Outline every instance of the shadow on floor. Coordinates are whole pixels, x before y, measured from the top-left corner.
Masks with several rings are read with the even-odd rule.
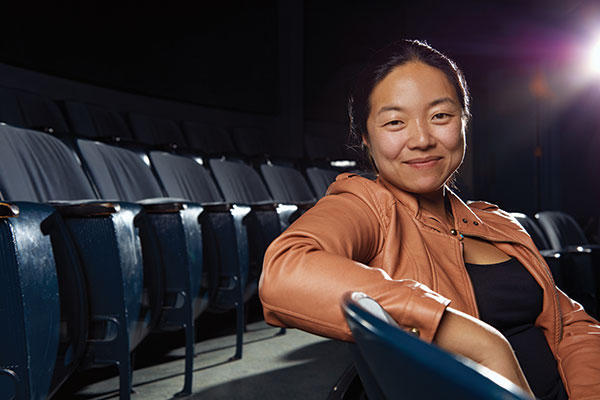
[[[350,354],[345,343],[333,341],[326,341],[313,344],[283,355],[283,359],[291,361],[307,360],[306,362],[293,366],[260,373],[244,378],[231,380],[226,383],[207,388],[191,395],[186,399],[201,400],[226,399],[238,400],[257,399],[315,399],[320,400],[325,399],[336,382],[351,362]]]

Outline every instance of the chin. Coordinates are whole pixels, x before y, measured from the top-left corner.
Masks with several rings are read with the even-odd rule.
[[[415,194],[424,195],[429,194],[440,191],[444,187],[445,181],[441,182],[437,180],[436,181],[414,182],[409,185],[398,186],[404,190]]]
[[[407,192],[412,193],[418,195],[425,195],[437,192],[443,188],[444,184],[438,185],[397,185],[398,188]]]

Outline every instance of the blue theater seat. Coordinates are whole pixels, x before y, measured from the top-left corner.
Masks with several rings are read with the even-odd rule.
[[[118,112],[94,105],[90,104],[85,104],[74,101],[64,101],[64,107],[67,118],[70,124],[70,131],[75,134],[84,137],[116,142],[135,142],[134,138],[126,122]]]
[[[80,137],[84,137],[92,139],[100,138],[100,134],[97,132],[94,121],[85,104],[74,101],[67,100],[62,102],[63,107],[69,126],[69,131],[75,135]]]
[[[565,259],[566,254],[550,249],[550,246],[544,233],[535,221],[525,214],[516,212],[512,212],[511,214],[521,225],[525,229],[532,239],[536,247],[544,258],[549,267],[556,285],[565,291],[562,275],[562,268],[561,264],[566,264],[568,260]]]
[[[476,399],[484,400],[501,399],[517,399],[524,400],[529,398],[522,390],[500,375],[466,358],[448,353],[409,334],[400,328],[378,303],[361,292],[347,293],[343,301],[342,308],[356,344],[353,348],[355,364],[370,400],[387,399],[457,399],[465,400]]]
[[[581,303],[592,316],[598,318],[600,309],[600,246],[589,243],[583,231],[577,222],[568,214],[558,211],[542,211],[534,215],[547,240],[550,249],[564,256],[566,265],[561,268],[563,282],[568,294]]]
[[[17,97],[25,123],[24,127],[51,133],[64,133],[68,131],[68,127],[63,115],[58,105],[52,100],[34,93],[19,91]]]
[[[192,121],[184,121],[181,125],[189,147],[193,151],[206,156],[231,156],[237,153],[230,134],[226,128],[200,122]]]
[[[59,350],[61,322],[61,315],[57,271],[52,252],[52,244],[49,236],[42,232],[42,225],[56,212],[52,207],[31,203],[8,204],[0,202],[0,327],[0,392],[3,399],[38,399],[47,398],[52,390],[53,371]],[[76,365],[77,361],[62,360],[67,364]]]
[[[598,300],[597,293],[598,285],[594,271],[592,267],[592,259],[591,254],[578,250],[576,246],[572,248],[553,249],[548,240],[545,233],[533,219],[522,213],[510,213],[523,227],[528,233],[549,267],[552,275],[557,286],[573,299],[580,303],[590,315],[597,318],[598,308]]]
[[[4,87],[0,87],[0,122],[14,126],[21,127],[25,127],[25,121],[22,115],[18,102],[15,91]]]
[[[243,322],[243,304],[241,292],[247,281],[247,248],[245,232],[240,220],[239,226],[231,225],[227,226],[227,221],[216,222],[217,217],[209,211],[223,208],[223,204],[213,204],[210,196],[194,195],[199,203],[187,202],[188,197],[176,199],[167,198],[148,165],[150,159],[144,154],[140,154],[130,150],[102,143],[85,140],[76,140],[84,164],[103,198],[114,198],[126,201],[139,202],[147,208],[158,204],[157,211],[148,211],[149,218],[161,238],[158,242],[158,247],[164,255],[180,248],[181,256],[163,257],[164,268],[167,273],[167,280],[170,273],[183,265],[188,265],[191,276],[191,294],[194,307],[194,317],[209,306],[214,311],[224,311],[236,308],[238,312],[238,320]],[[242,325],[240,325],[235,357],[241,357],[242,336]],[[177,247],[169,241],[177,233],[184,236]],[[166,208],[160,208],[161,204],[165,205],[176,203],[179,207],[168,213]],[[205,236],[208,242],[203,257],[203,241]],[[181,179],[185,171],[172,171]],[[244,214],[239,207],[235,212],[241,218]],[[203,259],[207,261],[207,268],[203,274]],[[220,244],[221,251],[217,250],[211,243]],[[215,252],[219,253],[222,257],[214,259]],[[219,217],[227,219],[231,214]]]
[[[347,140],[346,135],[345,126],[340,127],[338,124],[331,124],[311,122],[307,122],[305,127],[304,140],[305,153],[307,159],[311,160],[312,162],[354,159],[353,154],[347,151],[345,144]]]
[[[296,205],[299,211],[293,215],[297,217],[300,213],[314,205],[316,199],[305,178],[300,171],[295,168],[302,156],[302,148],[295,146],[291,143],[282,143],[281,134],[279,137],[259,128],[234,128],[233,133],[233,139],[237,147],[245,157],[253,162],[263,177],[273,202],[280,204]],[[287,224],[283,224],[282,229],[287,228]]]
[[[274,201],[257,171],[241,160],[220,158],[209,160],[209,165],[226,202],[233,204],[245,205],[251,207],[251,211],[244,220],[248,235],[250,258],[250,263],[247,293],[251,293],[251,289],[255,289],[262,270],[262,264],[266,248],[282,232],[282,226],[288,226],[290,218],[298,208],[294,206],[286,207],[279,207]]]
[[[356,172],[365,177],[364,172],[356,170],[359,153],[353,150],[348,148],[345,127],[341,127],[337,124],[332,124],[311,122],[307,122],[304,136],[305,156],[309,162],[306,168],[306,174],[310,182],[315,193],[319,198],[325,195],[326,191],[329,186],[335,179],[339,173],[346,172]]]
[[[158,327],[162,329],[171,329],[175,327],[184,327],[186,332],[186,367],[185,392],[191,391],[191,376],[193,357],[194,319],[207,307],[209,294],[204,291],[202,285],[203,268],[202,235],[198,220],[204,209],[200,205],[186,202],[181,199],[170,199],[165,197],[161,188],[146,162],[150,163],[148,157],[131,150],[89,140],[77,139],[76,144],[81,156],[82,162],[102,198],[137,203],[143,206],[145,212],[139,223],[145,223],[146,229],[140,230],[145,259],[152,282],[163,282],[164,300]]]
[[[306,173],[308,177],[313,189],[315,193],[319,198],[324,196],[330,184],[335,181],[336,178],[339,173],[339,171],[327,168],[317,167],[306,167]]]
[[[239,153],[247,157],[251,158],[270,157],[270,153],[273,148],[272,139],[264,130],[257,127],[235,127],[231,129],[231,137]]]
[[[174,121],[166,119],[155,118],[140,114],[132,113],[128,113],[129,120],[132,131],[137,142],[156,147],[172,150],[179,150],[189,148],[183,133],[179,127]]]
[[[566,213],[558,211],[541,211],[536,214],[535,217],[546,236],[549,244],[549,248],[556,250],[564,249],[573,246],[588,246],[589,249],[595,247],[590,245],[583,231],[575,219]]]
[[[256,290],[256,280],[248,278],[249,259],[248,250],[248,237],[244,221],[249,211],[248,207],[225,202],[208,170],[201,163],[201,158],[190,158],[154,150],[150,155],[150,159],[159,178],[168,195],[185,199],[201,204],[206,211],[201,217],[204,245],[204,263],[210,283],[208,287],[213,288],[210,302],[212,312],[226,311],[235,306],[238,312],[237,328],[238,344],[234,358],[240,358],[242,352],[241,343],[243,331],[243,304]],[[241,279],[241,285],[236,282],[237,278]],[[244,291],[236,291],[237,286]]]
[[[205,167],[201,159],[195,159],[176,155],[161,151],[150,151],[149,157],[166,192],[169,197],[180,198],[195,202],[202,204],[219,203],[224,203],[224,200],[210,173]]]
[[[270,162],[265,162],[260,165],[260,170],[270,191],[275,202],[283,204],[291,204],[296,205],[301,209],[306,209],[314,205],[316,199],[304,177],[298,170],[289,165],[278,164]]]
[[[549,243],[544,233],[535,221],[525,214],[521,213],[514,212],[510,214],[522,225],[522,226],[529,234],[531,237],[538,250],[550,250],[551,248]]]
[[[83,305],[89,310],[89,317],[85,324],[90,326],[86,336],[84,366],[117,364],[120,372],[122,398],[128,398],[131,372],[129,353],[151,327],[152,309],[143,303],[144,293],[144,279],[140,241],[136,234],[136,218],[142,211],[142,207],[131,204],[115,204],[95,200],[96,195],[71,150],[57,139],[45,134],[4,125],[0,127],[0,140],[4,145],[0,147],[0,190],[4,198],[11,201],[51,202],[65,221],[65,228],[50,234],[54,254],[56,258],[61,302],[66,306],[61,309],[61,324],[67,328],[61,330],[60,347],[55,372],[61,371],[52,381],[59,385],[73,369],[65,368],[76,358],[81,362],[81,333]],[[75,259],[82,263],[78,273],[73,264]]]

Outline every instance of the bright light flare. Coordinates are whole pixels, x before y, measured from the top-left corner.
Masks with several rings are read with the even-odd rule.
[[[600,76],[600,36],[599,34],[591,44],[588,50],[587,59],[587,64],[586,66],[589,72],[595,76]]]

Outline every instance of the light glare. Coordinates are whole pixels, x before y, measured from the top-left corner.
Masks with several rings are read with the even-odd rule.
[[[588,55],[587,66],[590,72],[595,75],[600,75],[600,36],[591,44]]]

